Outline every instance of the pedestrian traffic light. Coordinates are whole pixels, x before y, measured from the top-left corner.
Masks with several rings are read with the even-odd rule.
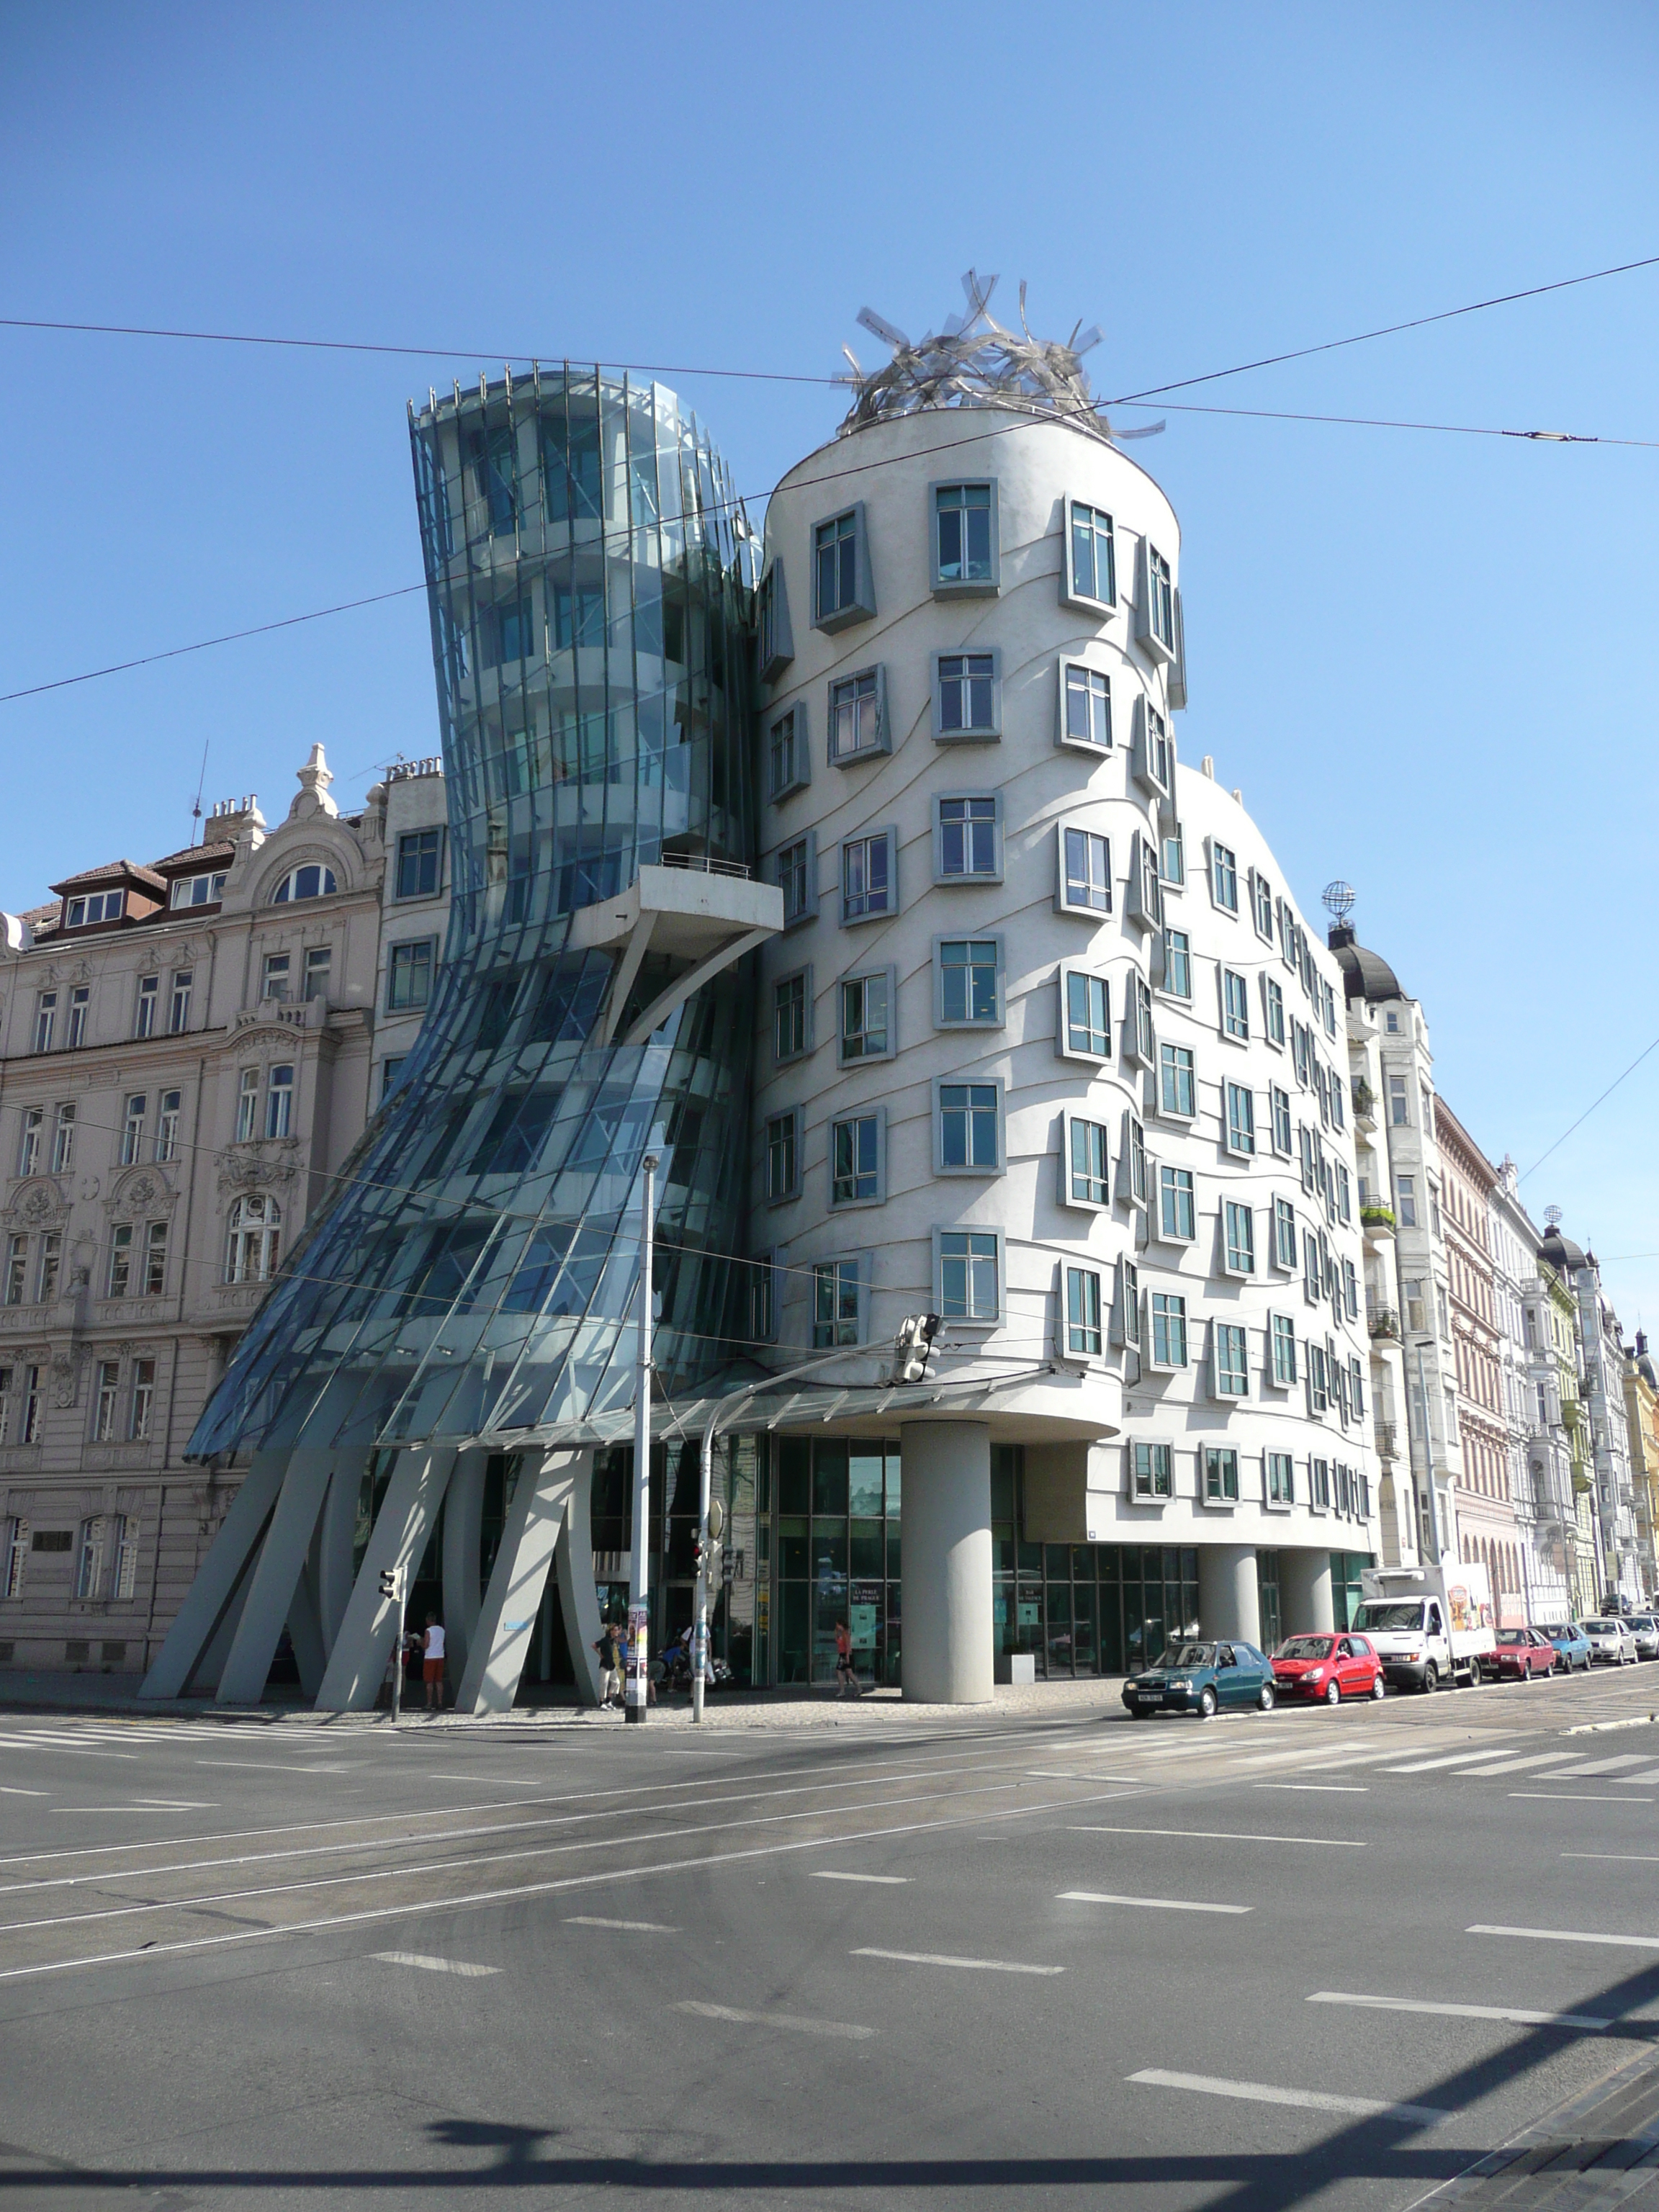
[[[894,1382],[914,1384],[925,1379],[929,1352],[940,1322],[938,1315],[908,1316],[902,1322],[896,1337]]]
[[[380,1595],[387,1599],[395,1599],[398,1595],[398,1577],[396,1569],[389,1568],[380,1571],[379,1578]]]
[[[699,1534],[694,1537],[692,1547],[692,1563],[695,1574],[701,1575],[703,1571],[706,1547],[702,1536]]]

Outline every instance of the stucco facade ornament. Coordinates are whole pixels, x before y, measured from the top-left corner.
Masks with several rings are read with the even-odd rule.
[[[217,1189],[222,1199],[290,1182],[297,1172],[298,1140],[258,1141],[234,1148],[222,1162],[217,1173]]]
[[[155,1214],[158,1210],[168,1211],[175,1205],[177,1194],[163,1175],[149,1166],[131,1172],[116,1183],[111,1193],[110,1209],[112,1216],[118,1218],[143,1213]]]
[[[70,1345],[54,1351],[50,1362],[52,1405],[60,1409],[71,1407],[77,1402],[81,1370],[87,1355],[83,1347]]]
[[[68,1211],[68,1202],[56,1182],[43,1178],[27,1183],[15,1197],[4,1218],[29,1229],[62,1219]]]

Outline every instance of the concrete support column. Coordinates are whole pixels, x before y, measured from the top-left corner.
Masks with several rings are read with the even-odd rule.
[[[325,1656],[331,1652],[351,1595],[353,1556],[362,1482],[370,1457],[367,1449],[361,1448],[338,1452],[320,1518],[316,1541],[317,1598],[320,1634]]]
[[[302,1448],[292,1450],[216,1695],[219,1703],[252,1705],[259,1703],[282,1630],[289,1619],[335,1459],[331,1450]],[[299,1606],[302,1635],[314,1626],[307,1600]],[[313,1638],[307,1634],[307,1657]]]
[[[180,1697],[249,1586],[248,1569],[278,1497],[289,1455],[286,1449],[256,1454],[208,1553],[140,1690],[141,1698],[171,1698]]]
[[[591,1458],[585,1451],[556,1450],[520,1465],[495,1561],[479,1613],[471,1650],[456,1692],[455,1710],[475,1715],[509,1711],[516,1698],[556,1547],[572,1511],[574,1492],[591,1481]],[[598,1637],[597,1606],[593,1597],[590,1555],[587,1607],[593,1616],[592,1636]],[[590,1668],[576,1668],[577,1684],[593,1682]]]
[[[599,1639],[601,1626],[594,1572],[591,1534],[592,1451],[583,1453],[567,1504],[562,1537],[556,1553],[562,1607],[578,1697],[583,1704],[598,1705],[599,1675],[598,1656],[593,1648]]]
[[[993,1698],[994,1656],[989,1431],[980,1423],[908,1423],[902,1430],[902,1693],[906,1700],[957,1704],[988,1703]]]
[[[1259,1647],[1261,1643],[1260,1610],[1255,1551],[1252,1546],[1207,1545],[1198,1549],[1200,1625],[1206,1638],[1238,1638]]]
[[[458,1680],[463,1673],[478,1618],[481,1601],[481,1520],[486,1474],[490,1454],[487,1449],[474,1447],[461,1451],[449,1484],[445,1509],[441,1568],[447,1674],[450,1680]]]
[[[400,1570],[405,1591],[427,1543],[457,1455],[454,1447],[417,1446],[400,1450],[315,1702],[321,1711],[373,1709],[396,1635],[398,1604],[380,1594],[379,1575],[388,1567]]]
[[[1280,1609],[1284,1631],[1287,1636],[1302,1632],[1329,1632],[1335,1628],[1330,1555],[1328,1550],[1284,1549],[1279,1552]]]

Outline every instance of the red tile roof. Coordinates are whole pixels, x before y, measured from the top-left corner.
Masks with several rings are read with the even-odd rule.
[[[234,842],[227,841],[198,845],[172,854],[150,864],[153,871],[172,875],[187,872],[210,863],[228,862],[234,858],[236,848]]]
[[[165,894],[165,880],[151,869],[122,858],[98,867],[77,872],[48,887],[60,895],[86,886],[127,879],[147,884],[159,894]]]

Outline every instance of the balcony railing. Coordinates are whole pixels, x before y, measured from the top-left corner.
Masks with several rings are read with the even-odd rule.
[[[1393,1308],[1367,1297],[1367,1316],[1370,1334],[1373,1340],[1399,1341],[1401,1335],[1398,1314]]]
[[[1398,1457],[1396,1425],[1393,1421],[1379,1419],[1374,1422],[1374,1431],[1376,1449],[1380,1455],[1387,1460]]]
[[[661,865],[665,867],[684,869],[743,879],[750,879],[753,871],[745,864],[721,860],[705,854],[666,851],[661,856]]]

